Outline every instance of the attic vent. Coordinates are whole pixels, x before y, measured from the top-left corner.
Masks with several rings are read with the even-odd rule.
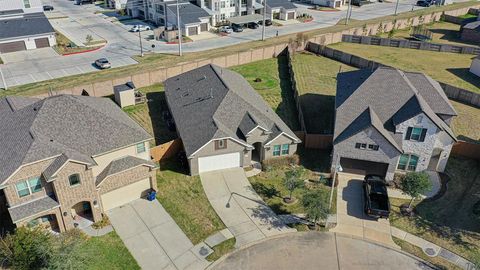
[[[190,95],[188,94],[190,93],[186,92],[181,95],[182,97],[186,97]]]
[[[197,81],[207,80],[206,79],[206,75],[202,75],[204,76]]]
[[[35,107],[34,106],[33,111],[37,111],[37,108]]]
[[[180,90],[180,87],[179,87],[175,89],[178,90],[176,91]]]
[[[50,142],[53,142],[53,139],[50,139]]]

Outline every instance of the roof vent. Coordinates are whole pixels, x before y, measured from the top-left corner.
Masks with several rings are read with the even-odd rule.
[[[50,139],[50,142],[53,142],[53,139]]]
[[[197,81],[207,80],[206,79],[206,75],[202,75],[204,76]]]

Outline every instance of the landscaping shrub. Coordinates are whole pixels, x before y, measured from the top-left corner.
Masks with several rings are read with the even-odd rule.
[[[400,183],[401,188],[404,193],[412,197],[412,199],[408,206],[408,208],[410,211],[414,200],[420,196],[421,194],[426,192],[430,190],[432,186],[428,174],[424,172],[408,172],[402,179]]]
[[[306,215],[308,219],[312,220],[316,229],[318,220],[326,220],[329,212],[329,208],[328,201],[329,195],[327,191],[322,189],[317,189],[311,190],[305,192],[301,199],[303,207],[305,208]]]
[[[299,156],[297,155],[293,155],[291,156],[290,156],[274,158],[262,161],[262,166],[265,171],[268,171],[272,169],[272,168],[279,167],[294,165],[298,165],[299,163]]]

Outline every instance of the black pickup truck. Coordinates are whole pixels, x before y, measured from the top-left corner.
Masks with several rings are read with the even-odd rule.
[[[365,213],[369,216],[377,218],[388,218],[390,213],[390,205],[388,197],[387,189],[385,180],[381,176],[375,175],[366,175],[364,179],[363,186],[365,200],[364,201],[364,205]]]

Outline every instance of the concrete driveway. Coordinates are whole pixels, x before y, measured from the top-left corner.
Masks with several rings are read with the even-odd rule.
[[[200,176],[203,187],[210,202],[216,212],[224,223],[236,238],[236,246],[239,247],[244,245],[267,237],[297,231],[284,224],[272,210],[267,206],[253,189],[248,180],[242,167],[230,169],[210,172],[201,174]]]
[[[331,270],[365,270],[386,269],[393,270],[434,269],[419,259],[409,254],[365,241],[338,234],[311,232],[286,235],[271,239],[237,251],[231,254],[223,260],[214,264],[211,268],[218,270],[241,269],[284,270],[297,269],[308,270],[312,269]]]
[[[337,196],[337,226],[330,231],[356,236],[371,241],[379,242],[379,243],[397,248],[399,247],[393,242],[391,235],[390,224],[388,220],[384,219],[378,219],[378,220],[368,217],[363,211],[364,201],[362,183],[364,176],[360,175],[343,173],[339,173],[338,177]]]
[[[199,252],[200,246],[194,246],[191,242],[157,200],[150,202],[144,199],[140,199],[123,206],[110,210],[107,214],[114,228],[130,252],[143,270],[154,269],[205,269],[209,264]]]

